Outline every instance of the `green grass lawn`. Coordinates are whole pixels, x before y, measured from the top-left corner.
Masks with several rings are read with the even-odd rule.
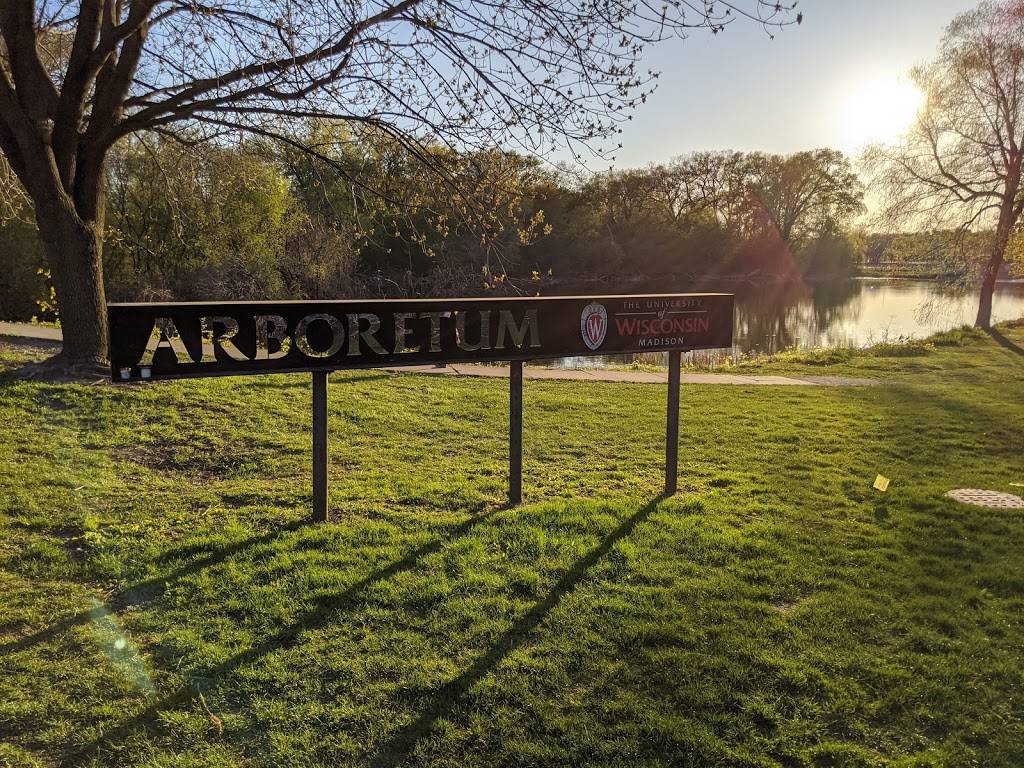
[[[0,380],[0,766],[875,766],[1024,766],[1024,514],[961,506],[942,496],[951,487],[983,487],[1020,493],[1024,476],[1024,327],[999,334],[953,333],[919,349],[817,359],[780,358],[756,371],[868,375],[890,380],[882,386],[857,388],[690,386],[683,388],[679,496],[661,500],[665,386],[598,382],[526,381],[524,506],[505,509],[507,383],[495,380],[356,372],[331,376],[331,524],[309,525],[309,377],[270,376],[113,387]],[[886,494],[870,487],[878,472],[893,479]],[[10,346],[0,354],[9,367],[27,356]]]

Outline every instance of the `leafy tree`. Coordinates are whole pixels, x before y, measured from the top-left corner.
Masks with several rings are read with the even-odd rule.
[[[821,279],[827,279],[851,275],[862,262],[867,248],[866,236],[860,231],[843,229],[834,224],[826,224],[816,237],[796,252],[796,260],[800,265],[803,275]]]
[[[0,224],[0,254],[3,254],[4,269],[0,271],[0,317],[7,319],[27,319],[33,317],[49,321],[56,319],[47,305],[51,288],[48,282],[46,272],[42,265],[42,249],[29,211],[11,215]]]
[[[549,219],[555,230],[554,242],[541,244],[537,251],[560,251],[560,256],[551,262],[556,271],[641,276],[688,275],[693,281],[726,273],[759,273],[782,277],[810,271],[831,275],[847,273],[859,256],[854,251],[863,246],[846,235],[854,216],[862,210],[863,190],[847,158],[837,151],[827,149],[784,156],[759,153],[703,152],[677,158],[667,165],[598,174],[579,187],[572,205],[549,206]]]
[[[949,232],[953,236],[946,241],[949,252],[963,259],[980,274],[980,293],[976,325],[987,329],[991,323],[992,299],[997,278],[1007,263],[1008,245],[1020,226],[1024,203],[1020,179],[1024,154],[1024,3],[1014,0],[1007,2],[983,2],[977,9],[957,16],[948,27],[934,62],[913,70],[913,80],[925,95],[925,105],[904,141],[895,147],[875,147],[866,158],[885,197],[883,215],[889,226]],[[972,258],[970,232],[989,231],[987,251],[981,259]]]
[[[4,269],[0,271],[0,318],[11,319],[43,315],[46,320],[54,319],[40,310],[40,302],[49,298],[50,286],[47,285],[41,259],[41,249],[32,219],[31,205],[15,175],[6,162],[0,156],[0,252],[4,258]]]
[[[548,179],[537,160],[498,150],[456,152],[438,143],[422,147],[431,160],[427,166],[391,136],[380,131],[337,123],[317,122],[310,125],[301,145],[277,143],[278,160],[291,180],[293,190],[316,226],[344,234],[354,247],[348,259],[353,265],[352,277],[363,292],[381,295],[463,292],[481,287],[481,274],[489,289],[508,286],[508,274],[518,261],[519,248],[546,232],[543,209],[526,210],[533,189]],[[440,168],[453,185],[438,185],[436,169]],[[313,144],[319,148],[315,156],[301,147]]]
[[[107,255],[105,273],[116,299],[153,298],[196,300],[228,297],[239,299],[282,296],[285,292],[279,268],[287,238],[297,227],[298,213],[286,178],[274,165],[243,144],[230,147],[212,143],[185,144],[178,141],[145,134],[117,146],[109,164]]]
[[[765,211],[768,224],[788,248],[799,247],[818,235],[848,221],[863,210],[861,185],[848,159],[839,150],[819,149],[785,156],[754,153],[746,156],[746,184],[753,203],[751,208]]]
[[[495,4],[438,0],[397,0],[390,2],[295,3],[290,0],[242,0],[227,5],[174,0],[5,0],[0,6],[0,149],[30,196],[53,275],[64,323],[64,363],[92,367],[108,357],[102,270],[105,168],[111,149],[121,138],[145,130],[168,132],[189,123],[217,132],[241,130],[267,137],[280,136],[282,123],[311,117],[336,118],[375,127],[395,137],[425,163],[430,164],[422,139],[441,141],[453,149],[489,149],[496,145],[541,151],[559,136],[578,152],[581,144],[613,135],[627,112],[645,96],[655,75],[638,68],[645,44],[700,26],[718,31],[735,18],[749,18],[767,26],[800,20],[789,8],[767,0],[708,3],[661,3],[627,0],[541,3],[517,0]],[[46,61],[49,40],[70,42],[53,61]]]
[[[669,207],[672,218],[678,222],[681,218],[697,216],[704,220],[709,214],[728,232],[740,234],[743,229],[743,223],[747,218],[748,200],[747,167],[746,156],[738,151],[710,152],[704,151],[675,158],[662,172],[663,183],[662,198]]]

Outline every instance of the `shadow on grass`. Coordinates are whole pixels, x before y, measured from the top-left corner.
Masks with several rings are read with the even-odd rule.
[[[627,537],[657,509],[664,496],[659,496],[649,502],[628,518],[566,572],[543,600],[537,603],[496,642],[494,646],[458,677],[441,687],[433,696],[433,703],[415,720],[392,736],[371,761],[372,768],[395,768],[410,756],[418,741],[429,733],[435,723],[454,709],[472,686],[485,677],[526,640],[529,635],[539,626],[565,595],[574,590],[585,577],[588,571],[621,540]]]
[[[391,564],[367,575],[343,590],[319,596],[310,608],[295,622],[251,648],[231,657],[202,675],[202,679],[218,678],[254,662],[276,650],[291,646],[302,633],[326,626],[331,618],[351,607],[365,590],[398,574],[412,569],[424,558],[438,552],[454,539],[466,535],[477,525],[507,507],[499,507],[473,517],[454,527],[443,537],[422,545]],[[104,748],[108,749],[138,731],[148,731],[159,726],[159,716],[161,712],[189,700],[200,692],[192,682],[164,697],[124,722],[65,756],[60,764],[64,766],[79,766]]]
[[[992,339],[1001,346],[1019,356],[1024,356],[1024,348],[1009,339],[997,330],[993,328],[990,328],[985,331]]]
[[[74,614],[19,639],[0,645],[0,655],[18,652],[53,639],[76,626],[84,625],[108,615],[110,611],[117,613],[131,606],[141,605],[159,597],[170,583],[206,568],[213,566],[245,550],[269,543],[279,537],[295,531],[308,524],[308,519],[292,522],[260,536],[245,539],[230,545],[217,549],[209,554],[174,570],[131,585],[96,608]]]
[[[378,369],[372,368],[349,368],[333,372],[346,374],[345,375],[329,377],[329,383],[339,385],[362,383],[378,380],[394,378],[394,374],[389,372],[382,372]],[[254,376],[249,385],[257,389],[288,389],[299,386],[304,389],[310,387],[309,380],[303,382],[297,378],[295,373],[285,373],[266,376]]]
[[[947,469],[951,484],[961,472],[956,452],[984,450],[990,459],[1019,456],[1022,443],[1021,433],[1008,422],[1006,410],[990,403],[978,402],[971,389],[961,389],[894,385],[888,389],[882,402],[887,412],[886,438],[895,445],[903,447],[903,460],[912,461],[915,466]]]

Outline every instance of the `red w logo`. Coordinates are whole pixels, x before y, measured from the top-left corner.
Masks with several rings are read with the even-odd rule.
[[[581,335],[588,348],[592,350],[597,350],[605,340],[608,324],[607,313],[603,305],[595,302],[585,306],[581,315]]]

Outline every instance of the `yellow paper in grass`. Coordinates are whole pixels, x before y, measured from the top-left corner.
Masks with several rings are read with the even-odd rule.
[[[878,490],[884,492],[888,489],[890,483],[890,479],[884,476],[879,474],[876,478],[873,484],[873,487]]]

